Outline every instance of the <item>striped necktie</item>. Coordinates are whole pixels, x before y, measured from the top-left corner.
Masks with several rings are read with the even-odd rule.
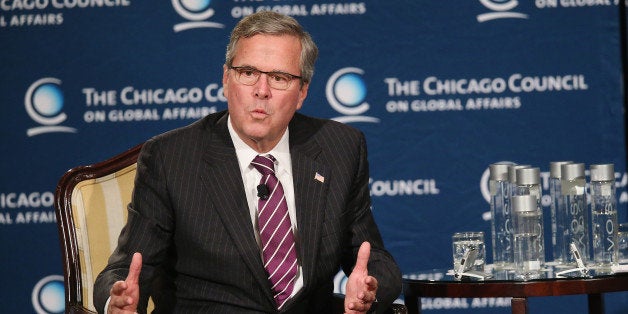
[[[263,249],[264,266],[267,271],[278,309],[282,307],[292,292],[297,269],[297,261],[294,237],[291,228],[290,218],[283,188],[275,175],[274,164],[275,158],[271,155],[262,156],[257,155],[251,163],[263,176],[258,187],[259,196],[258,205],[258,227]]]

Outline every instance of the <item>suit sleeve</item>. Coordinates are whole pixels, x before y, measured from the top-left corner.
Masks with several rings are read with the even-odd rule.
[[[132,201],[128,208],[128,219],[118,239],[118,245],[108,260],[108,264],[98,276],[94,286],[94,304],[97,311],[102,311],[109,296],[109,292],[114,282],[126,279],[131,259],[134,252],[141,252],[143,259],[143,265],[140,277],[140,299],[138,312],[144,312],[150,294],[153,275],[167,258],[167,253],[171,248],[171,241],[173,226],[173,218],[166,183],[166,176],[161,165],[159,153],[154,141],[147,141],[144,146],[138,160],[138,167]]]
[[[382,310],[388,307],[392,302],[398,298],[401,292],[401,272],[390,253],[385,249],[381,236],[371,211],[371,202],[368,183],[369,175],[366,143],[363,134],[360,134],[358,163],[348,203],[346,209],[353,219],[349,224],[349,232],[350,242],[344,247],[342,262],[346,274],[350,274],[356,260],[359,247],[363,241],[369,241],[371,245],[371,252],[368,267],[369,274],[378,280],[377,298],[380,304],[378,308]]]

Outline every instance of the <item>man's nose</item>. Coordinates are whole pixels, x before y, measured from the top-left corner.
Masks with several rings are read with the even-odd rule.
[[[267,74],[261,73],[259,78],[255,85],[255,96],[259,98],[265,99],[270,97],[271,90],[269,85],[268,82],[268,78]]]

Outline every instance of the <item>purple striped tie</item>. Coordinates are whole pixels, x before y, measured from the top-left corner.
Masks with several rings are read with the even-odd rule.
[[[259,185],[265,185],[268,189],[268,197],[261,196],[258,201],[258,218],[260,238],[263,246],[264,265],[271,283],[278,310],[282,307],[292,292],[297,269],[297,261],[295,244],[283,188],[275,175],[274,164],[275,159],[272,155],[262,156],[257,155],[251,164],[263,175]]]

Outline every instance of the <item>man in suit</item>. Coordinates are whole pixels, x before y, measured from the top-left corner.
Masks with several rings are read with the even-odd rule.
[[[228,101],[228,110],[210,115],[188,126],[165,133],[147,141],[140,154],[133,198],[129,208],[128,222],[121,233],[118,246],[95,283],[94,302],[98,310],[106,309],[109,314],[142,312],[150,293],[161,312],[194,313],[331,313],[334,277],[341,266],[348,275],[344,307],[345,313],[363,313],[382,310],[399,296],[401,288],[400,271],[391,255],[386,251],[370,210],[369,177],[365,139],[361,132],[342,123],[309,117],[296,113],[306,97],[318,51],[311,38],[293,18],[272,12],[260,12],[244,18],[232,31],[223,72],[224,93]],[[281,191],[281,208],[286,208],[289,221],[286,236],[294,244],[288,249],[296,261],[281,279],[287,284],[274,283],[274,271],[267,270],[266,240],[261,231],[262,211],[274,196],[276,190],[268,191],[264,178],[276,175]],[[255,162],[259,155],[269,160],[273,175],[261,174]]]

